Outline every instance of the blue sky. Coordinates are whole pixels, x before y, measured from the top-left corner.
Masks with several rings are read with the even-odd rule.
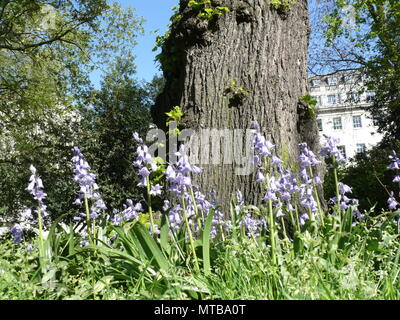
[[[145,33],[144,35],[137,38],[138,45],[134,49],[134,53],[136,57],[135,62],[137,69],[137,78],[140,80],[150,81],[156,73],[160,73],[159,68],[153,60],[158,53],[151,50],[154,48],[157,35],[162,35],[166,32],[169,19],[173,12],[172,7],[178,4],[180,0],[114,0],[118,2],[124,7],[130,6],[135,8],[137,17],[142,17],[146,20],[143,25]],[[94,72],[91,76],[91,80],[96,87],[99,87],[100,72]]]

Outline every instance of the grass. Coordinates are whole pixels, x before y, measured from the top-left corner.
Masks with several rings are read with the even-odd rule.
[[[398,300],[400,296],[399,270],[400,246],[398,217],[400,210],[379,213],[367,212],[361,220],[355,220],[359,214],[356,205],[343,206],[351,201],[344,194],[345,185],[336,180],[336,199],[343,200],[341,205],[333,205],[329,212],[323,212],[320,206],[300,216],[298,210],[304,198],[293,191],[291,200],[295,210],[289,210],[289,204],[278,205],[270,199],[264,207],[246,206],[238,196],[238,203],[231,202],[229,216],[222,221],[218,206],[202,213],[196,203],[192,187],[181,186],[181,194],[175,201],[181,201],[182,224],[175,228],[170,223],[169,212],[178,206],[166,210],[155,228],[152,209],[140,213],[139,218],[125,220],[117,223],[103,213],[97,221],[84,220],[64,225],[65,216],[60,216],[45,233],[42,224],[37,225],[33,236],[26,235],[22,243],[7,239],[0,242],[0,299],[166,299],[170,300],[181,299],[205,300],[210,299],[268,299],[272,300],[295,299],[353,300],[358,299],[389,299]],[[90,242],[82,246],[82,234],[80,230],[87,222],[90,227],[87,231]],[[299,190],[308,186],[308,200],[316,188],[308,177]],[[266,185],[267,191],[276,180],[268,177],[277,173],[269,169]],[[151,181],[147,179],[147,189],[151,190]],[[279,217],[282,210],[286,211],[285,218]],[[88,203],[86,202],[86,217],[89,217]],[[32,242],[32,250],[27,250],[28,242]],[[150,192],[147,204],[151,204]],[[158,229],[157,234],[148,231]],[[181,162],[186,161],[182,155]]]
[[[277,242],[277,264],[273,263],[268,236],[252,237],[235,237],[232,232],[223,242],[220,238],[197,240],[196,253],[202,269],[196,270],[189,242],[182,239],[161,244],[160,238],[154,239],[138,221],[119,227],[108,225],[104,232],[112,230],[118,234],[117,240],[112,244],[101,243],[81,248],[78,234],[70,234],[62,228],[58,228],[45,239],[45,244],[51,251],[51,260],[44,271],[40,267],[39,250],[28,251],[11,241],[3,241],[0,245],[0,299],[399,299],[399,263],[400,249],[397,227],[391,219],[392,215],[384,215],[376,218],[368,218],[363,222],[342,232],[333,229],[335,216],[325,216],[324,228],[311,228],[312,223],[304,226],[302,232],[290,239],[280,238]]]

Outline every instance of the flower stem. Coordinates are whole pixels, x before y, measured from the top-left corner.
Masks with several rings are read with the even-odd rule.
[[[38,201],[38,216],[39,232],[40,250],[40,259],[42,264],[43,262],[44,257],[45,255],[44,245],[43,234],[43,230],[41,213],[40,206],[40,201]],[[43,268],[43,265],[42,266]]]
[[[335,156],[333,156],[333,170],[335,182],[336,194],[337,213],[338,213],[340,220],[340,225],[342,225],[342,214],[341,210],[340,203],[341,198],[339,190],[339,183],[337,171],[337,164]]]
[[[90,218],[89,206],[88,201],[86,194],[84,196],[84,200],[86,215],[87,230],[89,241],[92,245],[93,243],[93,241],[91,233]]]
[[[201,229],[202,224],[201,223],[202,220],[204,223],[204,216],[202,211],[201,213],[202,217],[200,219],[200,217],[197,205],[195,199],[193,189],[192,187],[189,188],[190,192],[191,198],[195,212],[199,229]]]
[[[310,168],[310,175],[312,179],[313,186],[315,198],[317,203],[318,210],[321,224],[322,227],[324,227],[324,214],[322,210],[320,202],[318,193],[317,186],[314,180],[313,175],[313,171],[311,167]]]
[[[154,224],[152,208],[151,199],[151,193],[150,195],[151,188],[149,179],[147,179],[147,187],[148,203],[148,207],[150,220],[151,228],[150,228],[153,235],[155,234],[154,231]]]
[[[199,271],[200,271],[199,265],[197,257],[195,250],[193,238],[187,215],[186,210],[186,206],[183,192],[182,195],[182,199],[181,197],[182,203],[183,213],[185,221],[186,226],[188,233],[190,244],[193,256],[194,256],[196,270]]]
[[[269,218],[269,222],[271,250],[273,264],[276,265],[277,262],[276,257],[276,251],[275,232],[275,227],[273,209],[273,204],[271,198],[269,201],[268,199]],[[267,183],[267,188],[269,189],[270,174],[268,172],[266,177]]]

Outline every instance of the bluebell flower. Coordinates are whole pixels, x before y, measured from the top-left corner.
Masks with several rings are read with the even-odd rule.
[[[391,161],[388,167],[389,169],[394,170],[398,170],[400,166],[400,158],[398,158],[396,152],[393,150],[391,155],[389,155],[389,158]]]
[[[138,133],[136,132],[134,132],[133,135],[134,140],[138,143],[141,144],[143,143],[143,139],[140,138]]]
[[[300,225],[303,226],[306,222],[307,221],[309,220],[309,215],[306,213],[304,213],[300,216],[299,221]]]
[[[74,202],[74,204],[81,205],[85,197],[92,200],[92,205],[90,208],[90,214],[89,214],[92,219],[97,219],[100,215],[102,211],[107,209],[107,208],[98,191],[99,187],[95,181],[96,175],[90,172],[90,167],[88,163],[85,159],[83,155],[78,147],[73,147],[72,152],[73,150],[72,164],[73,162],[74,181],[78,183],[79,187],[78,198]]]
[[[390,209],[395,210],[399,204],[394,197],[393,191],[392,193],[391,191],[391,195],[387,201],[388,204]]]
[[[325,135],[324,133],[324,136],[326,140],[323,145],[320,154],[321,155],[327,158],[332,157],[334,156],[337,162],[343,162],[346,160],[343,156],[339,149],[338,150],[337,146],[340,140],[331,136]]]
[[[36,214],[38,211],[39,208],[41,213],[42,219],[48,215],[47,211],[47,207],[44,203],[43,201],[46,197],[47,195],[43,190],[44,188],[43,183],[40,177],[36,175],[36,168],[32,165],[30,165],[31,176],[30,176],[29,180],[29,184],[27,188],[26,189],[32,196],[33,194],[34,199],[38,201],[38,206],[36,209]]]
[[[154,196],[161,195],[162,193],[162,189],[163,187],[161,185],[157,184],[158,185],[151,186],[150,194]]]
[[[256,182],[261,182],[266,180],[266,179],[262,172],[260,171],[262,170],[259,170],[256,175]]]
[[[249,213],[248,212],[240,222],[240,225],[244,227],[247,235],[249,237],[255,237],[259,236],[263,228],[266,228],[266,224],[265,220],[257,218],[255,218]]]
[[[339,190],[339,192],[342,196],[343,195],[346,193],[352,193],[352,189],[347,185],[343,183],[339,182],[338,186]]]
[[[14,224],[14,225],[11,230],[11,233],[14,243],[21,244],[21,243],[23,239],[23,231],[22,227],[18,224]]]
[[[306,143],[301,143],[299,144],[301,153],[300,154],[298,158],[299,161],[301,166],[304,167],[311,167],[320,164],[320,163],[319,159],[318,161],[315,155],[312,151],[308,149],[308,147]]]
[[[170,201],[168,200],[164,200],[162,210],[165,212],[169,210],[170,206]]]

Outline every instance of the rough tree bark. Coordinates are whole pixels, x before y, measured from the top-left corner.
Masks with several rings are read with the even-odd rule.
[[[198,11],[188,5],[189,0],[180,0],[179,18],[172,23],[169,36],[162,48],[162,66],[166,82],[164,90],[159,96],[152,112],[155,123],[160,127],[165,127],[166,118],[164,113],[179,105],[185,113],[183,121],[185,127],[197,129],[204,128],[229,129],[250,128],[250,124],[254,119],[260,124],[263,132],[277,147],[279,153],[283,152],[290,155],[293,160],[299,155],[298,143],[306,141],[313,150],[319,148],[318,130],[301,98],[308,93],[307,66],[307,53],[309,34],[307,0],[297,0],[297,3],[286,8],[273,6],[266,0],[226,0],[212,1],[210,8],[225,6],[229,8],[229,12],[215,16],[209,20],[200,17]],[[197,181],[203,191],[216,190],[218,200],[226,206],[236,190],[241,190],[247,203],[257,204],[263,195],[255,182],[254,175],[246,176],[234,175],[234,165],[200,165],[205,169]],[[241,87],[247,94],[227,93],[226,89],[231,85],[233,79],[237,88]]]

